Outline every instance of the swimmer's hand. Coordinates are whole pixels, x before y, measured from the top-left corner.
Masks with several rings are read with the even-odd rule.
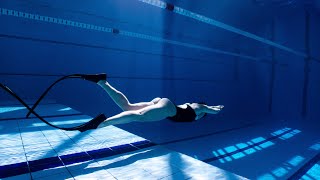
[[[204,112],[207,113],[212,114],[216,114],[220,112],[224,107],[223,105],[214,106],[210,106],[204,105],[204,109],[205,107]]]
[[[212,106],[213,109],[217,111],[221,111],[224,107],[223,105],[219,105],[217,106]]]

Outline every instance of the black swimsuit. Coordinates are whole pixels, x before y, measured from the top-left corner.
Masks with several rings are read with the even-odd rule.
[[[193,110],[188,104],[186,109],[181,108],[175,105],[177,111],[175,116],[169,117],[167,118],[169,119],[176,122],[191,122],[195,120],[196,116],[196,114],[194,110]]]

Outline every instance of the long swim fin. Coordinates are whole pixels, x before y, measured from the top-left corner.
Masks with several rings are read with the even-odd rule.
[[[82,74],[81,77],[82,78],[85,80],[86,80],[97,83],[101,80],[105,80],[107,79],[107,75],[104,73],[100,73],[102,74]]]

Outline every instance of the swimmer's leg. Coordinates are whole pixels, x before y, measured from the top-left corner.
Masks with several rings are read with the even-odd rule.
[[[169,100],[165,98],[163,98],[158,103],[154,105],[148,106],[139,110],[129,111],[125,111],[121,113],[114,116],[108,118],[97,127],[100,128],[110,125],[122,124],[132,122],[145,122],[158,121],[166,118],[170,116],[174,116],[176,112],[176,109],[173,103]]]
[[[131,104],[126,96],[121,92],[112,86],[106,81],[104,80],[102,80],[97,83],[97,84],[101,86],[109,95],[118,106],[124,111],[139,110],[148,106],[153,105],[160,101],[161,98],[156,98],[150,102],[143,102]]]

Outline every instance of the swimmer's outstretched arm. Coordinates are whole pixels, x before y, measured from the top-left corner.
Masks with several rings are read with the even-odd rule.
[[[224,107],[223,105],[214,106],[202,105],[202,109],[201,109],[203,113],[214,114],[216,114],[220,112]]]

